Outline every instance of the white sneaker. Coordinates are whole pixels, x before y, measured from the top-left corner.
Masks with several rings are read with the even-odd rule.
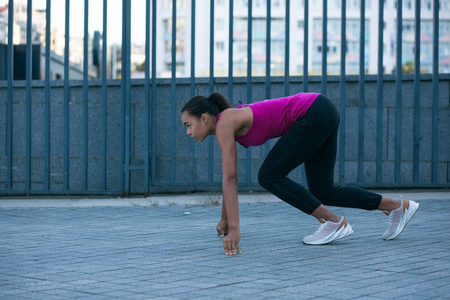
[[[354,232],[350,224],[344,219],[345,224],[344,225],[338,232],[339,233],[337,237],[334,239],[337,240],[343,238],[350,235]]]
[[[391,240],[398,236],[403,230],[407,224],[414,215],[419,207],[420,204],[409,200],[404,200],[400,195],[401,204],[399,208],[391,211],[390,213],[386,212],[384,213],[389,216],[389,227],[384,233],[382,237],[386,240]]]
[[[320,220],[321,224],[314,234],[307,236],[303,239],[303,243],[313,245],[321,245],[329,243],[334,240],[342,238],[347,236],[353,233],[353,231],[351,227],[343,216],[340,220],[341,221],[337,222],[326,221],[322,219]]]

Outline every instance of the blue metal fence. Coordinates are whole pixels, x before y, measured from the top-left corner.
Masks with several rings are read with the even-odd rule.
[[[193,141],[189,141],[189,163],[186,171],[189,175],[187,180],[177,180],[177,149],[185,146],[177,138],[177,128],[179,124],[179,99],[188,96],[179,92],[180,80],[176,78],[177,0],[172,0],[172,26],[170,99],[164,101],[170,104],[170,121],[165,125],[170,127],[170,176],[165,180],[158,178],[158,154],[157,107],[159,82],[156,75],[157,49],[157,0],[145,0],[146,23],[145,40],[145,68],[143,117],[143,142],[144,154],[142,163],[136,163],[132,158],[134,123],[135,114],[132,105],[132,85],[135,81],[131,77],[131,0],[122,0],[122,65],[120,118],[120,184],[111,188],[108,184],[108,114],[109,84],[106,77],[106,68],[102,68],[101,93],[101,165],[101,183],[96,189],[90,188],[89,167],[90,116],[89,104],[92,100],[89,95],[90,83],[88,76],[88,64],[89,30],[88,26],[89,0],[84,0],[84,52],[82,90],[82,130],[82,168],[81,188],[74,189],[69,185],[71,173],[70,129],[71,110],[71,87],[72,81],[69,77],[70,0],[65,0],[65,42],[63,120],[63,131],[62,186],[56,189],[51,187],[51,99],[52,85],[50,81],[51,0],[46,0],[46,17],[44,139],[44,167],[41,175],[43,183],[42,188],[33,189],[32,168],[33,147],[32,107],[33,85],[31,74],[31,64],[32,0],[27,2],[26,93],[25,136],[25,180],[22,188],[14,188],[13,145],[14,135],[24,134],[13,130],[14,107],[13,50],[14,0],[9,0],[8,23],[6,106],[6,154],[5,165],[0,170],[5,170],[5,184],[0,189],[1,194],[130,194],[131,172],[139,172],[144,186],[138,192],[147,195],[158,187],[196,187],[220,186],[220,181],[214,180],[216,155],[216,144],[213,138],[209,138],[208,147],[207,180],[196,180],[196,146]],[[438,0],[433,0],[433,62],[432,85],[432,139],[431,179],[425,183],[420,181],[420,147],[421,113],[420,35],[420,0],[416,0],[415,11],[415,43],[413,155],[413,181],[404,183],[401,178],[403,119],[402,104],[402,76],[401,67],[397,67],[395,78],[395,171],[394,183],[383,180],[383,124],[383,86],[385,79],[383,72],[383,55],[378,55],[378,68],[376,92],[376,178],[372,183],[364,179],[365,104],[367,75],[365,75],[365,1],[361,0],[360,10],[360,44],[358,114],[358,139],[357,184],[372,187],[450,187],[450,181],[438,182],[438,118],[439,82],[438,65],[439,7]],[[339,83],[339,106],[341,113],[338,166],[339,183],[345,184],[346,150],[346,90],[345,59],[346,45],[342,41]],[[290,94],[293,80],[289,71],[291,30],[290,25],[291,1],[285,0],[285,56],[284,95]],[[191,0],[191,62],[188,95],[193,96],[197,93],[199,79],[195,77],[196,13],[196,0]],[[320,77],[321,93],[327,94],[330,77],[327,73],[327,0],[323,0],[322,39],[322,73]],[[233,1],[229,1],[229,48],[227,88],[229,101],[233,103],[235,79],[233,75]],[[214,75],[214,23],[215,1],[210,1],[210,32],[208,92],[216,91],[217,81]],[[309,92],[308,57],[309,0],[304,0],[304,49],[302,91]],[[250,102],[253,97],[252,52],[252,42],[247,43],[246,99]],[[256,187],[257,183],[252,178],[253,160],[251,148],[245,151],[245,177],[239,182],[246,187]],[[265,98],[272,98],[271,89],[274,79],[271,75],[271,45],[266,42],[266,55]],[[103,67],[107,62],[107,0],[103,0]],[[384,1],[379,1],[378,53],[383,53],[383,21]],[[342,0],[341,21],[341,40],[346,41],[346,0]],[[271,0],[267,0],[266,40],[271,41]],[[252,0],[248,0],[248,41],[252,41]],[[402,42],[396,48],[396,62],[402,62]],[[402,0],[397,1],[397,20],[402,20]],[[397,22],[397,42],[402,40],[402,22]],[[264,145],[264,153],[269,152],[271,144]],[[305,175],[300,175],[300,180],[305,184]]]

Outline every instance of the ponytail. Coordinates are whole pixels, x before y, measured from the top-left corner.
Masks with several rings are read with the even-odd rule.
[[[231,105],[227,98],[222,94],[218,92],[214,92],[207,97],[203,96],[196,96],[192,98],[186,103],[182,109],[182,113],[186,111],[191,115],[199,118],[204,113],[208,113],[213,116],[217,116],[221,112],[226,109],[231,107]]]

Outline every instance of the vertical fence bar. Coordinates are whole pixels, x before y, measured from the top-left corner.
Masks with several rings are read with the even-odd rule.
[[[152,49],[151,60],[152,64],[151,71],[151,81],[152,85],[151,90],[151,165],[151,181],[152,185],[156,185],[156,33],[156,22],[157,4],[157,0],[152,0]]]
[[[247,47],[247,103],[252,103],[252,12],[253,0],[248,0],[248,33],[247,42],[248,40]],[[246,152],[246,185],[250,185],[251,181],[251,149],[247,147]]]
[[[106,169],[107,165],[106,160],[107,162],[107,0],[103,0],[103,15],[102,50],[102,63],[101,67],[102,71],[102,138],[102,177],[101,182],[102,190],[105,191],[107,190],[107,171]]]
[[[265,95],[266,99],[270,99],[271,71],[271,19],[271,0],[267,0],[267,6],[266,27],[266,81],[265,83],[266,87],[266,91]]]
[[[323,11],[322,38],[322,78],[321,93],[325,95],[327,94],[327,47],[328,49],[327,42],[327,0],[323,0]]]
[[[177,22],[176,17],[177,19],[176,8],[176,0],[173,0],[172,5],[172,43],[171,52],[172,50],[171,57],[171,124],[172,122],[171,131],[171,143],[170,147],[171,159],[171,175],[170,173],[171,184],[175,183],[175,150],[176,128],[175,120],[176,114],[176,26]]]
[[[376,182],[381,184],[382,178],[382,155],[383,129],[383,75],[384,71],[383,66],[383,57],[384,53],[383,49],[384,37],[384,1],[379,1],[379,9],[378,32],[378,47],[377,86],[377,127],[376,166]]]
[[[63,187],[63,192],[68,192],[69,184],[69,132],[70,134],[69,125],[69,110],[70,98],[69,75],[69,60],[70,54],[69,50],[70,44],[70,0],[66,0],[65,5],[65,39],[64,62],[64,139],[63,168],[64,172]]]
[[[122,167],[121,176],[121,186],[122,192],[126,195],[127,191],[125,187],[126,176],[125,172],[129,172],[125,166],[126,162],[126,144],[126,130],[125,126],[126,118],[125,120],[126,112],[126,92],[125,88],[126,84],[125,81],[126,73],[125,75],[126,63],[126,27],[126,0],[122,0],[122,34],[121,57],[121,64],[122,62],[121,71],[121,146],[121,169]]]
[[[124,76],[125,78],[125,100],[126,106],[125,113],[126,111],[125,124],[125,156],[126,162],[125,171],[125,191],[128,196],[130,193],[130,170],[131,148],[131,73],[131,30],[131,0],[125,0],[126,6],[125,24],[124,28],[125,32],[125,46],[126,50],[124,59],[126,60]]]
[[[89,41],[88,39],[89,35],[88,28],[89,4],[89,0],[84,0],[84,42],[83,65],[83,139],[84,137],[83,145],[84,146],[83,153],[83,174],[82,191],[85,192],[87,191],[88,171],[88,76],[89,72],[88,67],[89,67],[88,60],[89,50],[88,52],[89,45]]]
[[[265,96],[266,100],[271,98],[271,0],[267,0],[267,4],[266,27],[266,83],[265,81],[266,87],[266,91]],[[266,157],[269,152],[270,150],[270,143],[265,143],[265,149]]]
[[[303,92],[308,92],[308,84],[309,80],[308,69],[308,60],[309,38],[309,0],[304,0],[304,42],[303,69]],[[305,185],[307,184],[306,179],[306,175],[304,167],[302,164],[301,168],[302,180],[302,184]]]
[[[6,131],[7,139],[6,141],[7,145],[6,150],[7,154],[6,179],[6,187],[7,191],[12,191],[12,180],[13,176],[12,171],[12,156],[13,152],[12,137],[13,132],[12,128],[13,108],[13,61],[14,45],[13,41],[14,15],[14,0],[9,0],[8,5],[8,34],[7,57],[7,68],[6,72],[7,76],[7,126]]]
[[[190,59],[191,63],[190,70],[190,96],[193,97],[195,96],[195,39],[196,35],[195,34],[196,28],[195,24],[196,18],[196,0],[191,0],[191,48]]]
[[[290,58],[290,0],[286,0],[286,8],[285,23],[286,21],[285,28],[285,77],[284,82],[285,96],[289,95],[289,90]]]
[[[415,0],[415,35],[414,58],[414,135],[413,158],[413,180],[415,183],[419,182],[419,163],[420,155],[419,157],[420,145],[420,80],[420,18],[420,0]]]
[[[439,67],[438,63],[439,57],[439,0],[434,0],[433,3],[433,55],[432,78],[432,173],[432,183],[437,184],[437,176],[438,170],[437,166],[438,156],[438,104],[439,100],[438,95],[438,77]]]
[[[50,78],[50,55],[51,33],[50,29],[51,23],[51,0],[46,0],[46,30],[45,37],[46,35],[45,56],[45,130],[45,147],[44,170],[44,190],[47,194],[49,192],[50,184]]]
[[[25,160],[26,168],[26,174],[25,183],[26,193],[29,194],[31,187],[31,115],[31,104],[32,99],[31,94],[32,68],[32,0],[27,0],[27,26],[26,43],[27,41],[26,50],[26,162]]]
[[[401,134],[402,112],[402,91],[401,93],[402,85],[402,24],[402,0],[397,0],[397,37],[396,70],[396,109],[396,117],[395,140],[395,183],[400,183],[401,177],[400,171],[401,165]]]
[[[210,51],[209,56],[210,54],[209,77],[209,93],[212,93],[214,89],[214,19],[215,21],[214,12],[214,5],[215,1],[210,1]],[[211,137],[209,137],[209,163],[208,167],[209,173],[208,172],[209,177],[209,181],[212,185],[213,181],[214,159],[214,139]]]
[[[150,130],[150,92],[149,81],[150,61],[149,57],[150,49],[150,0],[146,0],[146,9],[145,18],[146,22],[145,37],[145,75],[144,92],[145,102],[144,106],[145,112],[145,116],[144,135],[145,133],[144,142],[144,192],[145,196],[149,196],[149,154],[150,136],[149,138]]]
[[[210,1],[210,45],[209,51],[210,49],[209,56],[210,54],[209,67],[209,93],[212,93],[214,90],[214,43],[215,13],[215,1]]]
[[[130,126],[131,108],[130,91],[131,87],[130,76],[131,50],[130,52],[131,44],[131,0],[123,0],[123,8],[122,15],[123,13],[122,50],[122,123],[123,127],[122,131],[124,148],[122,151],[123,170],[122,174],[123,174],[122,184],[125,195],[128,196],[130,192],[130,145],[131,141],[130,132],[131,134]]]
[[[196,1],[192,0],[191,5],[191,64],[190,75],[191,73],[190,80],[190,96],[191,98],[195,96],[195,32],[196,28],[195,24],[196,18]],[[195,141],[192,139],[190,139],[190,179],[189,181],[191,185],[196,182],[195,177]]]
[[[307,92],[308,90],[308,60],[309,38],[309,0],[304,0],[304,46],[303,67],[303,92]]]
[[[362,183],[364,179],[364,131],[365,111],[364,113],[365,105],[365,93],[364,89],[365,81],[365,0],[360,0],[360,34],[359,73],[359,121],[358,152],[358,182]]]
[[[233,25],[234,11],[233,2],[235,1],[229,1],[229,45],[228,66],[228,98],[231,104],[233,104]]]
[[[345,99],[346,95],[345,68],[346,58],[346,0],[342,0],[341,15],[341,33],[340,74],[340,111],[341,119],[340,117],[339,148],[339,183],[344,185],[345,181],[345,127],[346,103]]]

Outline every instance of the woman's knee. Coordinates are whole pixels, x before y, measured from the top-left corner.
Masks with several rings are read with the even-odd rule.
[[[334,192],[334,188],[330,189],[326,189],[325,187],[321,187],[313,188],[309,187],[309,190],[311,194],[312,194],[324,204],[329,204],[329,199],[333,197]]]
[[[272,171],[266,168],[263,167],[259,170],[258,175],[258,181],[261,186],[267,190],[271,191],[270,190],[271,185],[272,186],[280,180],[281,178],[275,175],[274,174]]]
[[[266,172],[261,168],[258,173],[258,181],[261,186],[266,189],[267,189],[268,185],[269,187],[271,182],[270,176],[268,172]]]

